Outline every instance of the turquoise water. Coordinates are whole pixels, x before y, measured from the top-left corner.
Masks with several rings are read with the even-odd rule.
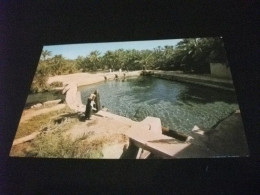
[[[110,112],[130,118],[133,120],[140,121],[144,119],[148,116],[158,117],[161,119],[163,127],[169,127],[170,129],[182,132],[188,132],[192,129],[194,125],[198,125],[199,127],[210,128],[216,124],[220,120],[226,117],[238,108],[235,93],[211,88],[171,81],[150,77],[139,77],[126,80],[127,81],[109,81],[102,83],[85,87],[81,91],[83,104],[87,102],[87,97],[97,89],[99,91],[101,99],[101,103],[104,107],[108,108]]]

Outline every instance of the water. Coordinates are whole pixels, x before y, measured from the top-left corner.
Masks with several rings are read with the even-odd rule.
[[[100,94],[101,103],[104,107],[108,108],[110,112],[130,118],[133,120],[140,121],[144,119],[148,116],[158,117],[162,120],[162,126],[185,133],[190,131],[196,125],[205,128],[210,128],[216,124],[220,120],[226,117],[239,107],[234,93],[216,89],[194,85],[148,77],[137,77],[139,78],[129,79],[126,81],[108,81],[104,83],[88,86],[81,89],[82,99],[83,103],[87,103],[87,97],[97,88]]]
[[[39,103],[41,103],[52,100],[63,99],[61,100],[65,99],[65,95],[64,95],[57,91],[47,91],[49,92],[45,92],[39,93],[29,94],[26,101],[25,108],[28,108],[33,105]]]

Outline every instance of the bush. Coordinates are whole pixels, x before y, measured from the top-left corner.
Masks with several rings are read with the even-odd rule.
[[[56,81],[52,83],[51,82],[50,87],[63,87],[63,83],[58,81]]]
[[[46,135],[42,135],[33,142],[34,150],[31,152],[36,154],[36,157],[51,158],[101,158],[102,156],[102,142],[94,143],[88,140],[88,138],[90,134],[83,135],[82,137],[75,139],[74,140],[68,136],[66,137],[62,135],[61,131],[59,132],[47,133]]]
[[[32,133],[36,131],[39,131],[45,127],[48,127],[46,126],[53,128],[54,124],[51,124],[51,118],[57,116],[61,115],[65,113],[70,113],[70,109],[67,107],[66,107],[59,110],[53,111],[35,116],[30,119],[23,122],[24,121],[20,121],[15,137],[15,139],[20,138],[24,136],[30,135]],[[73,121],[70,122],[73,124]],[[69,125],[66,126],[70,127]]]
[[[48,87],[47,80],[49,78],[45,75],[40,74],[36,74],[33,80],[30,90],[31,93],[37,93],[47,91],[49,90],[49,85]]]

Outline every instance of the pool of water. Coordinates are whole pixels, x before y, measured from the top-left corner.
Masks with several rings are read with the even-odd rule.
[[[102,83],[81,88],[82,100],[83,104],[87,102],[87,97],[97,88],[100,94],[101,103],[104,107],[108,108],[110,112],[130,118],[133,120],[140,121],[144,119],[148,116],[158,117],[161,119],[163,127],[169,127],[170,129],[182,132],[189,132],[195,125],[206,128],[210,128],[216,124],[220,120],[226,117],[238,108],[235,93],[201,86],[171,81],[150,77],[139,77],[137,78],[132,78],[125,81],[109,81]]]
[[[64,100],[65,99],[65,95],[61,94],[61,92],[59,91],[48,91],[46,92],[31,94],[28,95],[25,106],[26,109],[31,107],[33,105],[38,103],[42,103],[48,101],[60,99]]]

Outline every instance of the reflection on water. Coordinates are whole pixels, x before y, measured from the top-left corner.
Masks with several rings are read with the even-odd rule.
[[[234,93],[200,86],[187,84],[148,77],[140,77],[133,79],[129,79],[126,81],[108,81],[105,83],[89,86],[82,89],[82,100],[84,104],[87,100],[87,98],[95,89],[99,90],[101,98],[101,104],[107,108],[113,113],[130,118],[134,120],[140,121],[149,116],[159,117],[161,119],[163,126],[168,127],[171,129],[184,132],[190,131],[194,125],[206,128],[210,128],[220,120],[226,117],[235,110],[239,108]]]

